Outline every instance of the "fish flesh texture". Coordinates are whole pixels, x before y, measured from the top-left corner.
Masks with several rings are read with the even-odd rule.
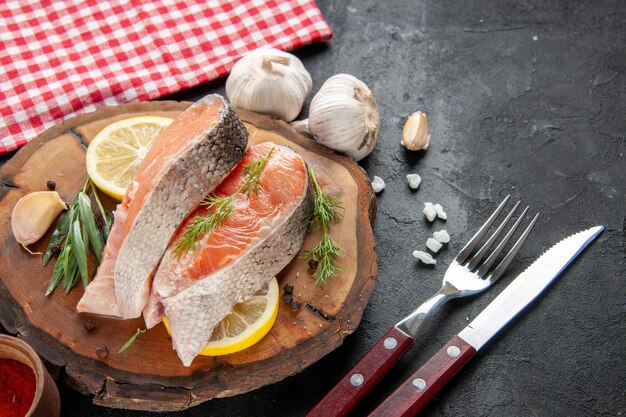
[[[185,366],[189,366],[208,341],[214,328],[232,309],[234,305],[250,297],[286,266],[298,252],[305,237],[312,207],[312,191],[305,162],[296,152],[286,147],[266,142],[250,148],[242,161],[215,191],[217,198],[232,195],[242,184],[244,166],[262,158],[272,149],[261,175],[257,194],[238,194],[233,201],[233,212],[222,225],[203,236],[193,249],[179,259],[173,252],[185,229],[195,216],[207,216],[212,209],[201,205],[185,220],[165,254],[153,281],[151,298],[143,315],[149,328],[159,322],[162,314],[167,317],[175,350]]]
[[[88,286],[77,306],[78,312],[86,312],[124,318],[140,317],[150,294],[151,279],[175,231],[188,214],[225,178],[244,156],[248,138],[247,130],[233,110],[220,95],[208,95],[190,107],[161,132],[146,155],[125,195],[115,211],[114,224],[105,248],[101,264],[95,278]]]
[[[296,152],[287,147],[267,142],[249,148],[244,159],[216,189],[215,196],[219,198],[233,195],[242,184],[245,165],[269,156],[261,175],[257,193],[237,194],[233,201],[233,211],[221,226],[204,235],[190,251],[178,258],[173,250],[194,216],[207,216],[213,209],[202,204],[185,220],[163,257],[153,282],[150,300],[144,312],[146,323],[150,328],[160,321],[163,314],[167,317],[175,350],[185,366],[189,366],[208,341],[214,328],[232,309],[235,304],[249,298],[286,266],[298,252],[305,237],[312,207],[312,191],[305,162]]]

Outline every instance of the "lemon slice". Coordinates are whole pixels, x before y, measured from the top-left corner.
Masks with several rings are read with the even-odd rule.
[[[253,345],[262,339],[271,329],[276,319],[279,306],[279,287],[275,276],[264,288],[251,297],[240,303],[236,304],[231,312],[220,322],[215,327],[208,343],[200,353],[200,355],[211,356],[225,355],[243,350]],[[169,326],[165,315],[163,321],[169,334]]]
[[[98,133],[90,144],[86,154],[87,173],[100,190],[114,198],[121,200],[154,139],[159,135],[161,131],[174,120],[170,118],[153,116],[143,116],[125,119],[109,124]]]

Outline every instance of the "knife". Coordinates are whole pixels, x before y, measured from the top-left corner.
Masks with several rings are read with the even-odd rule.
[[[370,417],[405,417],[414,416],[483,346],[521,311],[545,290],[548,286],[603,230],[604,226],[597,226],[569,236],[546,251],[512,282],[466,327],[459,333],[451,338],[434,356],[407,380],[370,414]]]

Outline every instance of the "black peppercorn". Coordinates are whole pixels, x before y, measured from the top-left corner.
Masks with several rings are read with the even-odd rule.
[[[290,305],[292,310],[295,311],[299,311],[301,307],[301,303],[299,301],[293,300]]]
[[[293,294],[293,290],[294,288],[292,284],[286,283],[284,286],[284,290],[285,294]]]
[[[309,258],[308,265],[309,267],[314,270],[317,269],[318,264],[318,260],[313,258],[311,258],[310,260]]]
[[[105,346],[101,346],[96,349],[96,353],[99,358],[103,359],[107,357],[109,353],[109,349]]]
[[[48,180],[47,182],[47,186],[48,190],[53,191],[55,190],[56,186],[56,184],[54,180]]]
[[[93,321],[92,320],[88,320],[84,322],[84,328],[89,331],[93,330],[95,327],[95,325]]]
[[[291,304],[293,300],[293,298],[291,294],[284,294],[283,299],[286,304]]]

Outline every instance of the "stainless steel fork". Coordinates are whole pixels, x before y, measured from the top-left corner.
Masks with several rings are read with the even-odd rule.
[[[536,214],[520,237],[495,269],[491,269],[496,260],[503,251],[505,246],[519,226],[530,208],[526,207],[512,227],[483,263],[481,263],[502,233],[520,204],[519,200],[491,236],[472,257],[471,256],[502,210],[509,200],[510,196],[507,196],[487,220],[459,253],[449,266],[444,276],[442,286],[440,290],[405,318],[394,326],[415,338],[427,319],[431,316],[435,310],[449,300],[475,294],[486,290],[502,276],[525,241],[537,220],[539,214]]]
[[[391,328],[357,364],[316,406],[306,417],[344,417],[354,408],[413,344],[422,327],[435,310],[449,300],[475,294],[485,290],[495,283],[504,273],[526,240],[537,220],[538,214],[533,217],[529,224],[508,252],[496,266],[492,268],[528,212],[527,206],[514,224],[496,246],[492,249],[500,237],[519,206],[519,201],[483,245],[477,250],[481,242],[511,197],[507,196],[465,246],[446,270],[441,289],[406,317]]]

